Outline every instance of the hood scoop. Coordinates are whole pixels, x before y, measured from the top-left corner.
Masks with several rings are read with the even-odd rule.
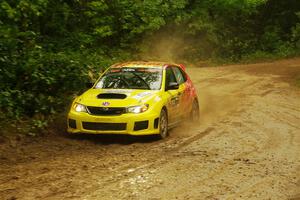
[[[124,94],[112,93],[102,93],[96,96],[98,97],[96,98],[101,99],[124,99],[128,96]]]

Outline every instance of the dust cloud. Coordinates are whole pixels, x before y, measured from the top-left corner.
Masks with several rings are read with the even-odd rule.
[[[207,125],[217,121],[220,118],[236,108],[239,100],[229,95],[218,95],[218,90],[208,89],[203,89],[203,90],[199,92],[200,112],[200,116],[201,116],[200,120],[200,124],[203,125]]]
[[[196,123],[186,122],[181,126],[173,130],[172,130],[170,134],[174,134],[177,137],[186,137],[197,134],[201,129],[201,131],[208,127],[214,127],[214,123],[219,123],[221,119],[224,119],[226,115],[230,116],[230,114],[240,109],[239,107],[241,102],[242,96],[236,95],[236,91],[240,90],[239,82],[233,81],[227,81],[231,79],[229,78],[225,80],[222,75],[220,76],[217,72],[216,68],[203,68],[200,70],[197,68],[187,68],[187,71],[191,78],[197,91],[199,103],[200,111],[200,120]],[[220,73],[224,68],[218,67]]]
[[[220,119],[224,119],[225,116],[237,109],[240,102],[240,98],[235,98],[229,95],[222,95],[218,94],[218,90],[210,89],[203,89],[197,93],[198,95],[200,107],[200,118],[198,122],[194,123],[187,121],[183,122],[183,124],[171,130],[170,133],[171,137],[187,137],[197,135],[199,131],[203,131],[206,127],[213,127],[215,123],[218,123]]]
[[[157,31],[157,32],[150,35],[146,35],[138,46],[140,53],[138,57],[143,60],[156,61],[160,61],[176,63],[181,63],[189,65],[191,64],[194,65],[197,63],[201,63],[209,58],[211,54],[213,48],[207,38],[198,36],[196,37],[186,32],[186,27],[180,27],[173,25],[174,26],[169,26]]]
[[[180,62],[180,58],[183,52],[182,53],[182,48],[180,48],[184,43],[184,39],[181,35],[177,34],[174,34],[170,35],[167,31],[160,34],[155,34],[147,37],[143,39],[143,41],[141,45],[143,47],[139,56],[144,60],[158,61],[169,62]]]
[[[171,130],[170,135],[174,135],[177,137],[187,137],[197,133],[195,130],[199,130],[213,123],[217,122],[217,120],[232,110],[237,106],[238,99],[230,93],[231,88],[226,88],[229,90],[224,90],[222,78],[217,76],[219,75],[211,72],[215,72],[218,70],[203,70],[199,71],[198,68],[205,66],[206,60],[213,48],[206,39],[205,37],[200,38],[190,37],[183,28],[175,27],[170,27],[157,31],[157,33],[150,35],[144,37],[140,45],[140,52],[139,56],[141,60],[158,61],[185,64],[187,68],[187,71],[197,89],[200,107],[200,119],[198,123],[184,122],[181,126]]]

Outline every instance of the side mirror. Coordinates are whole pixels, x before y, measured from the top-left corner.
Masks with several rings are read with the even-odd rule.
[[[179,84],[176,82],[169,82],[169,84],[168,84],[166,89],[169,90],[175,90],[179,88]]]

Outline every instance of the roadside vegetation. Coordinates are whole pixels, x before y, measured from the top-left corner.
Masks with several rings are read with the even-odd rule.
[[[199,66],[203,63],[216,62],[220,63],[245,62],[253,62],[266,59],[273,59],[297,56],[300,51],[300,0],[204,0],[200,1],[186,0],[167,1],[157,0],[134,1],[128,0],[19,0],[1,0],[0,5],[0,117],[1,122],[14,121],[30,121],[29,129],[42,129],[48,125],[48,120],[54,118],[64,112],[73,96],[84,89],[87,81],[93,82],[103,69],[116,62],[127,60],[164,60],[191,63]]]

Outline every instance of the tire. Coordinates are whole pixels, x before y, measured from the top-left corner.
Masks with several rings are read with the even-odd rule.
[[[159,138],[162,139],[166,138],[168,135],[168,118],[167,111],[164,109],[163,108],[160,114],[159,123]]]
[[[190,121],[193,122],[198,122],[200,117],[199,106],[198,101],[196,100],[193,101],[192,109],[190,113]]]

